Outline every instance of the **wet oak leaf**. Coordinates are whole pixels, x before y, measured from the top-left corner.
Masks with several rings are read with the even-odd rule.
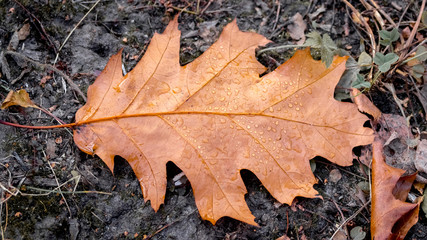
[[[345,68],[346,57],[337,57],[328,69],[320,62],[312,59],[308,49],[297,52],[292,58],[272,72],[259,77],[267,69],[256,60],[255,49],[270,42],[259,34],[239,31],[235,21],[227,25],[216,43],[194,61],[184,66],[179,65],[180,34],[177,17],[166,28],[162,34],[155,34],[145,54],[133,70],[122,77],[121,52],[113,56],[101,74],[88,90],[88,102],[76,113],[76,123],[80,126],[75,129],[74,139],[79,148],[87,153],[98,155],[112,171],[115,155],[121,156],[129,162],[140,183],[145,201],[149,200],[156,211],[164,201],[166,188],[166,163],[172,161],[183,171],[191,183],[201,217],[215,224],[220,217],[228,216],[250,224],[257,225],[245,201],[246,189],[239,172],[244,168],[252,171],[279,202],[290,204],[295,197],[300,196],[310,198],[319,197],[313,186],[316,180],[310,169],[309,159],[319,155],[341,165],[352,165],[352,147],[371,143],[373,139],[372,130],[362,126],[368,118],[359,112],[356,105],[333,100],[334,89]]]

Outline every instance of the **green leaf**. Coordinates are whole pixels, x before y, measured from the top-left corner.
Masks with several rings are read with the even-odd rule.
[[[313,48],[321,48],[322,46],[322,38],[319,32],[315,31],[313,31],[307,34],[307,39],[305,43],[305,45],[309,46]]]
[[[377,52],[374,57],[374,63],[378,65],[380,72],[386,72],[391,68],[391,64],[395,63],[399,58],[395,53],[389,53],[386,55],[381,54],[383,53]]]
[[[366,231],[365,233],[362,228],[363,227],[357,226],[353,228],[350,232],[351,239],[356,240],[361,240],[365,239],[366,235]]]
[[[337,46],[328,34],[323,34],[323,36],[321,36],[319,32],[315,31],[311,32],[307,34],[307,39],[305,43],[306,46],[311,46],[309,47],[320,49],[321,55],[321,59],[326,65],[326,67],[329,67],[333,61],[334,51],[337,50]]]
[[[412,66],[412,67],[410,71],[410,74],[417,79],[421,78],[423,75],[425,71],[425,69],[423,65],[424,64],[419,64]]]
[[[422,62],[427,60],[426,48],[422,45],[420,46],[419,46],[416,52],[416,55],[415,55],[418,60]]]
[[[381,39],[380,40],[380,44],[384,45],[385,46],[391,45],[391,43],[399,39],[399,33],[397,29],[395,28],[394,27],[391,31],[383,30],[382,29],[379,33]]]
[[[370,68],[370,67],[372,63],[372,58],[368,53],[364,52],[362,52],[359,57],[358,61],[358,65],[361,67],[366,67]]]
[[[364,77],[360,74],[357,74],[357,79],[353,82],[351,86],[354,88],[360,89],[363,88],[370,88],[371,86],[370,82],[366,81],[365,81]]]

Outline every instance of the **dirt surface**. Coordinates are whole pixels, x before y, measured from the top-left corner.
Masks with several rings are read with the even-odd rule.
[[[355,160],[352,167],[340,167],[318,157],[314,161],[316,167],[314,174],[319,181],[315,186],[324,200],[298,198],[292,206],[282,205],[275,201],[253,174],[247,170],[241,172],[248,191],[246,201],[260,227],[256,227],[228,218],[220,219],[215,226],[199,217],[190,184],[183,177],[179,182],[172,180],[180,171],[173,163],[168,164],[168,184],[165,203],[157,213],[144,200],[137,180],[126,160],[117,157],[114,176],[99,158],[84,154],[73,143],[72,135],[64,130],[27,130],[0,125],[0,182],[12,192],[19,188],[23,194],[11,195],[2,190],[2,195],[1,214],[2,238],[7,239],[151,239],[275,239],[285,235],[292,239],[329,239],[340,224],[364,206],[369,197],[368,177],[365,167]],[[172,17],[184,9],[179,18],[182,33],[181,64],[187,64],[201,54],[215,41],[226,24],[235,19],[241,30],[261,33],[277,45],[295,44],[288,31],[292,16],[299,12],[307,24],[306,33],[316,27],[318,31],[329,34],[339,47],[346,49],[355,57],[361,53],[360,34],[348,15],[345,5],[339,1],[279,1],[244,0],[222,1],[200,1],[200,14],[196,14],[198,1],[143,1],[129,0],[101,1],[77,28],[60,51],[60,47],[76,24],[83,18],[95,1],[80,1],[20,0],[22,6],[11,0],[0,0],[0,60],[1,65],[0,99],[4,99],[9,91],[23,88],[28,91],[34,102],[50,111],[65,122],[73,122],[76,110],[85,104],[83,98],[76,93],[62,75],[45,68],[43,64],[53,65],[58,51],[59,57],[55,66],[69,77],[84,93],[106,64],[110,56],[123,47],[124,68],[127,72],[134,67],[155,32],[161,32]],[[14,107],[0,113],[0,119],[27,125],[47,125],[58,124],[52,118],[37,110]],[[390,93],[373,89],[369,96],[384,113],[401,114]],[[349,233],[353,227],[361,226],[369,240],[370,204],[343,228]],[[287,49],[260,56],[260,61],[272,69],[290,57],[294,51]],[[425,131],[426,127],[420,104],[415,97],[400,90],[398,96],[402,99],[409,97],[413,104],[416,127]],[[427,222],[422,212],[419,223],[412,228],[406,239],[427,239]],[[16,40],[15,32],[20,30],[26,23],[30,23],[29,35],[21,40]],[[382,2],[391,17],[398,18],[402,12]],[[405,80],[396,79],[397,90],[405,89]],[[407,20],[416,18],[416,9],[407,13]],[[8,50],[19,52],[20,56],[7,54]],[[55,188],[62,184],[63,197]],[[403,9],[408,1],[397,1]],[[22,56],[35,60],[36,65],[27,61]],[[363,9],[358,1],[353,1],[354,5]]]

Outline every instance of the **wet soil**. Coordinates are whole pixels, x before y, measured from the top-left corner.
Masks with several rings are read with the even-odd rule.
[[[114,175],[98,157],[86,155],[75,146],[71,134],[63,130],[24,130],[0,125],[0,182],[11,191],[18,189],[24,193],[12,196],[1,189],[3,199],[10,198],[1,205],[1,221],[4,239],[254,239],[275,239],[285,235],[293,239],[329,239],[341,223],[360,209],[369,197],[367,169],[355,159],[352,167],[341,167],[316,157],[314,174],[318,181],[315,187],[324,199],[297,198],[292,206],[278,204],[251,171],[242,170],[241,174],[248,190],[246,201],[260,226],[256,227],[228,218],[222,218],[214,225],[201,219],[196,207],[190,183],[182,179],[180,185],[172,179],[181,171],[172,163],[167,164],[168,184],[165,202],[156,214],[148,202],[144,202],[139,184],[128,163],[116,156]],[[294,44],[287,30],[291,17],[298,12],[305,17],[309,31],[316,26],[318,30],[329,34],[339,47],[347,49],[354,57],[361,53],[360,36],[349,17],[344,4],[338,1],[300,1],[280,0],[280,12],[277,16],[278,1],[243,0],[223,1],[200,1],[201,14],[195,14],[197,1],[156,1],[113,0],[103,1],[85,18],[60,51],[56,66],[73,80],[84,93],[106,64],[110,56],[123,48],[124,67],[127,72],[134,67],[155,32],[161,32],[174,15],[184,9],[179,18],[182,33],[181,63],[185,64],[192,61],[209,47],[217,38],[225,25],[235,18],[241,30],[260,33],[273,41],[273,45]],[[9,48],[41,64],[53,64],[58,50],[71,30],[83,17],[95,1],[79,1],[21,0],[23,7],[11,0],[0,0],[0,52],[4,52]],[[16,56],[5,55],[1,71],[0,96],[3,100],[10,89],[26,89],[35,102],[66,122],[73,122],[77,109],[84,105],[84,101],[67,83],[62,76],[38,65],[31,64]],[[57,124],[52,118],[36,110],[13,107],[0,113],[0,118],[6,121],[32,125],[48,125]],[[390,94],[374,89],[370,94],[375,104],[385,113],[400,113]],[[370,208],[368,203],[346,226],[345,232],[360,225],[369,240]],[[294,52],[288,49],[263,56],[259,59],[271,69],[288,59]],[[424,214],[420,214],[420,222],[411,230],[406,239],[427,239],[427,226]],[[14,35],[25,23],[30,23],[30,35],[11,47]],[[63,195],[50,191],[62,183]],[[389,14],[395,18],[400,12],[389,6]],[[425,129],[425,123],[419,121],[418,127]],[[322,6],[326,10],[313,16]],[[407,1],[398,1],[403,8]]]

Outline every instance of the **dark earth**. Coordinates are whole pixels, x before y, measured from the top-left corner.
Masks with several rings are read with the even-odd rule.
[[[72,135],[64,129],[46,130],[29,130],[0,125],[0,183],[14,195],[0,188],[1,198],[0,218],[2,239],[275,239],[284,236],[294,239],[330,239],[343,221],[359,211],[346,225],[343,232],[338,232],[333,239],[346,239],[344,233],[360,226],[369,240],[370,216],[369,191],[367,168],[358,161],[360,147],[355,149],[354,166],[343,168],[318,157],[312,161],[318,183],[314,186],[323,199],[297,198],[292,206],[282,205],[273,198],[250,171],[242,170],[241,174],[248,190],[246,200],[259,226],[252,226],[230,218],[222,218],[214,225],[201,219],[196,207],[190,183],[183,178],[177,180],[180,170],[172,163],[167,164],[168,184],[165,202],[156,214],[148,202],[144,202],[139,184],[126,160],[116,157],[114,175],[98,157],[84,154],[74,145]],[[172,1],[102,0],[80,24],[59,52],[60,47],[76,24],[83,18],[96,1],[68,0],[18,0],[23,5],[11,0],[0,0],[0,100],[4,99],[10,90],[26,89],[33,101],[66,122],[73,123],[75,112],[86,102],[72,88],[64,77],[43,64],[53,65],[69,77],[84,94],[105,66],[109,58],[123,48],[124,67],[127,72],[134,67],[155,32],[162,32],[169,21],[179,12],[179,27],[182,32],[181,61],[183,65],[193,60],[207,49],[217,38],[225,25],[235,18],[241,30],[257,32],[273,41],[272,46],[295,44],[288,31],[291,17],[300,12],[307,24],[306,33],[314,29],[329,34],[339,47],[347,50],[356,60],[363,48],[361,39],[368,36],[354,24],[344,3],[338,0],[312,1],[270,0],[241,0],[223,1],[194,0]],[[53,118],[36,109],[13,107],[0,112],[0,120],[29,125],[53,125],[58,124]],[[425,114],[419,101],[412,93],[404,90],[408,87],[407,79],[382,80],[394,83],[400,99],[409,98],[412,105],[406,110],[414,115],[411,125],[426,131]],[[373,86],[368,95],[377,107],[384,113],[401,114],[390,93]],[[284,49],[261,54],[258,59],[272,70],[291,56],[295,50]],[[393,19],[398,20],[409,1],[385,1],[377,1]],[[405,239],[427,239],[427,221],[422,210],[419,221],[411,230]],[[401,22],[415,21],[420,8],[421,1],[414,1]],[[17,42],[13,34],[27,23],[31,23],[29,35]],[[361,12],[366,11],[359,1],[350,1]],[[7,54],[8,50],[19,52],[20,56]],[[35,60],[36,64],[28,62],[23,56]],[[57,51],[59,59],[54,64]],[[57,190],[61,184],[62,195]]]

